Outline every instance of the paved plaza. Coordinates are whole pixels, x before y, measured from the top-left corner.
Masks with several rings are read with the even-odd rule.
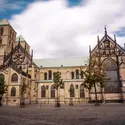
[[[92,105],[78,104],[73,105],[75,106],[70,106],[62,104],[60,108],[55,108],[53,104],[44,104],[40,106],[39,104],[33,104],[31,105],[27,105],[26,108],[12,107],[2,107],[0,110],[0,125],[125,125],[125,104],[106,104],[96,107]]]

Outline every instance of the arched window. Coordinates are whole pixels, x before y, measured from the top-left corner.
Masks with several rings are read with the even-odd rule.
[[[47,80],[47,73],[45,71],[44,76],[44,80]]]
[[[80,86],[80,98],[84,98],[85,97],[84,92],[84,85],[82,83]]]
[[[113,93],[114,92],[115,93],[120,91],[119,83],[118,78],[117,70],[118,70],[116,63],[113,59],[109,58],[105,59],[107,60],[104,60],[103,64],[105,68],[104,68],[106,75],[106,76],[108,80],[104,82],[105,86],[104,90],[105,89],[104,91],[107,92],[111,93],[109,92]]]
[[[55,98],[55,90],[53,84],[51,87],[51,98]]]
[[[69,88],[70,96],[70,97],[74,97],[75,95],[74,86],[72,85],[70,85],[70,90]]]
[[[48,79],[51,80],[52,78],[52,72],[53,71],[49,70],[48,75]]]
[[[76,73],[76,79],[79,79],[79,70],[77,68]]]
[[[74,72],[72,70],[71,74],[71,78],[74,79]]]
[[[0,44],[2,44],[2,38],[0,36]]]
[[[85,72],[81,71],[80,76],[81,74],[81,79],[83,79],[84,75],[83,73]]]
[[[13,87],[11,89],[11,96],[16,96],[16,89],[17,88]]]
[[[46,96],[46,90],[45,86],[42,86],[41,89],[41,97],[45,98]]]
[[[18,75],[15,73],[13,73],[11,77],[11,81],[14,82],[18,82]]]
[[[2,26],[0,29],[0,34],[2,37],[4,30],[4,28]]]

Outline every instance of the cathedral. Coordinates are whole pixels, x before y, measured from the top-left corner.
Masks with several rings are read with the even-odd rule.
[[[97,36],[97,45],[92,50],[90,46],[89,52],[90,56],[88,57],[71,57],[67,58],[47,59],[33,59],[33,52],[23,36],[21,35],[17,36],[15,31],[11,25],[6,19],[0,20],[0,77],[3,77],[8,88],[6,93],[3,96],[2,101],[4,105],[20,105],[20,88],[24,82],[28,86],[25,95],[25,104],[38,103],[43,104],[55,103],[57,92],[54,87],[53,79],[54,75],[57,71],[61,72],[61,77],[63,80],[64,85],[58,89],[60,103],[64,103],[68,104],[71,98],[72,98],[73,103],[88,103],[89,96],[88,89],[84,87],[84,80],[85,76],[80,73],[81,72],[80,67],[84,72],[88,66],[88,61],[91,57],[99,60],[102,65],[106,63],[105,71],[109,79],[105,81],[105,85],[103,91],[104,101],[108,103],[113,102],[124,102],[124,98],[125,76],[125,48],[122,48],[117,42],[116,37],[112,38],[107,34],[106,27],[104,35],[101,39]],[[97,87],[97,97],[98,101],[101,101],[101,91],[100,87]],[[94,90],[92,87],[90,94],[91,100],[95,100]],[[72,88],[72,93],[70,92],[70,88]]]

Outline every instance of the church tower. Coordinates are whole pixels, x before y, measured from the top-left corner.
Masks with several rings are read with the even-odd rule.
[[[3,63],[3,59],[4,55],[6,55],[11,52],[11,48],[12,49],[16,39],[16,33],[14,29],[12,28],[10,24],[6,19],[2,19],[1,21],[0,19],[0,65],[4,64]]]

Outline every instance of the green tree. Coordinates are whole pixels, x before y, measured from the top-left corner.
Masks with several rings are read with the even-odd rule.
[[[54,88],[56,89],[57,93],[57,98],[56,102],[55,107],[60,107],[60,103],[58,95],[58,91],[59,87],[64,86],[63,80],[61,78],[61,74],[58,70],[57,72],[55,72],[53,80],[54,84]]]
[[[20,107],[25,107],[25,97],[24,96],[27,92],[28,84],[27,86],[24,82],[20,87]]]
[[[73,106],[73,100],[71,96],[73,92],[74,94],[74,88],[72,87],[70,87],[69,90],[70,97],[69,106]]]
[[[2,74],[0,74],[0,107],[2,104],[2,99],[3,95],[7,92],[8,88],[6,84],[5,85],[4,75]]]
[[[94,58],[95,59],[90,59],[89,61],[89,65],[86,70],[85,73],[85,87],[88,88],[90,94],[90,91],[93,86],[94,87],[95,93],[95,101],[96,103],[94,104],[98,105],[97,100],[98,100],[97,97],[97,88],[96,88],[99,83],[100,87],[104,87],[105,76],[104,67],[101,65],[100,65],[99,61]]]

